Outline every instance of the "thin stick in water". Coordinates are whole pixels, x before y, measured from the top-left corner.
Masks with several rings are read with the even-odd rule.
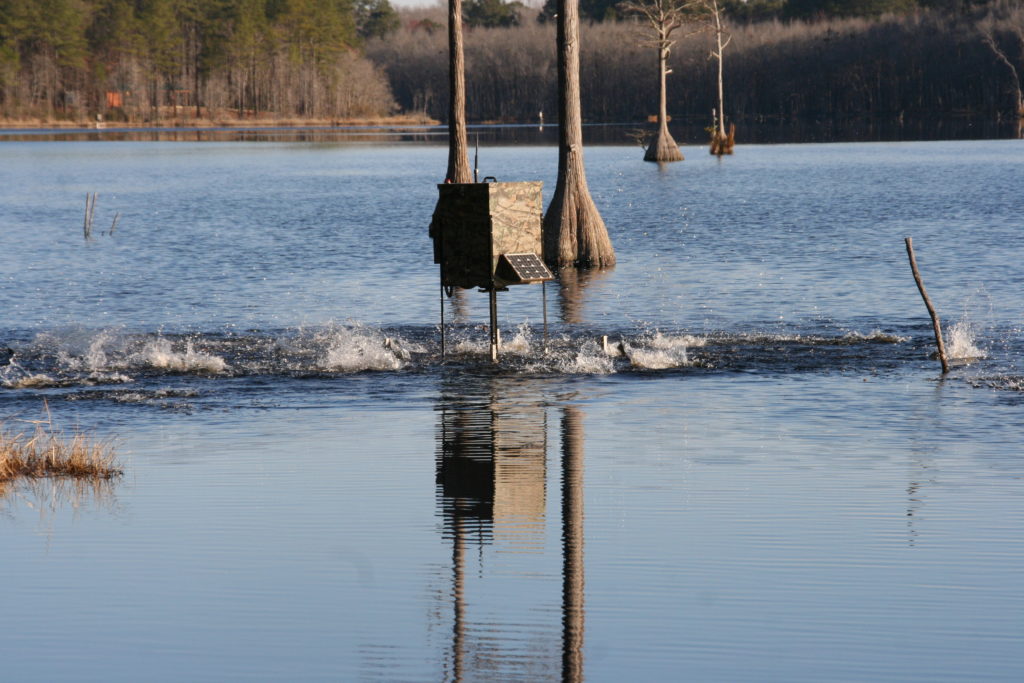
[[[87,193],[85,215],[83,226],[84,239],[90,240],[91,238],[96,199],[97,199],[97,193]]]
[[[943,374],[948,373],[949,369],[945,348],[942,335],[940,320],[927,293],[922,279],[918,270],[912,244],[912,237],[906,237],[905,242],[907,251],[913,275],[919,291],[923,299],[931,318],[937,345],[939,358],[942,368]]]
[[[87,193],[83,224],[83,233],[84,239],[88,240],[90,236],[89,212],[91,201],[91,193]]]
[[[120,216],[120,212],[116,212],[112,224],[108,232],[108,235],[113,235],[116,228],[117,223]]]

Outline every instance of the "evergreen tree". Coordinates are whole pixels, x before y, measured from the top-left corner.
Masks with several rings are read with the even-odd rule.
[[[365,39],[376,38],[384,38],[389,34],[395,31],[400,25],[400,20],[398,14],[387,0],[357,0],[354,11],[358,35]]]
[[[520,14],[523,7],[522,3],[516,1],[508,2],[501,0],[469,0],[464,6],[464,19],[466,24],[472,27],[494,28],[518,26],[520,22]]]

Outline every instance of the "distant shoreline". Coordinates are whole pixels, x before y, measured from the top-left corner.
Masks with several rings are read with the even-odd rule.
[[[56,130],[153,129],[196,129],[295,128],[341,128],[362,127],[439,126],[439,121],[426,116],[402,116],[361,118],[309,119],[291,117],[243,118],[222,117],[208,118],[204,117],[196,118],[184,116],[151,121],[98,121],[32,118],[28,119],[12,119],[0,118],[0,130],[31,130],[35,129]]]

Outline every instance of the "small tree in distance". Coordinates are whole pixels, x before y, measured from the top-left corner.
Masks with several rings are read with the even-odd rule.
[[[672,71],[667,67],[667,59],[676,40],[672,35],[685,24],[685,15],[693,4],[693,0],[629,0],[620,4],[619,8],[625,13],[639,16],[649,24],[651,36],[643,39],[642,44],[654,47],[658,55],[660,86],[657,119],[658,130],[648,146],[644,157],[645,161],[663,162],[682,161],[684,157],[668,129],[666,76]]]
[[[723,56],[725,47],[731,42],[731,35],[727,34],[722,23],[722,7],[718,4],[718,0],[701,0],[701,4],[707,13],[710,27],[715,37],[715,45],[712,49],[711,56],[717,60],[717,109],[713,111],[712,136],[709,153],[719,156],[733,153],[735,133],[735,124],[730,124],[728,135],[725,128],[724,97],[723,72]]]

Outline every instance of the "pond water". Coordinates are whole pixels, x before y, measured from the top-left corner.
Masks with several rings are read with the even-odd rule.
[[[448,354],[440,355],[440,298],[427,230],[448,151],[431,140],[192,142],[6,140],[0,143],[0,415],[13,429],[50,411],[57,425],[115,439],[126,476],[102,487],[47,480],[7,486],[0,501],[5,593],[2,654],[5,680],[146,680],[622,681],[1020,680],[1024,675],[1024,192],[1024,142],[1016,140],[738,146],[734,157],[717,160],[698,147],[684,147],[687,161],[662,167],[644,163],[636,146],[594,146],[586,151],[589,183],[620,259],[612,271],[574,273],[546,286],[550,330],[545,341],[541,286],[515,287],[498,297],[504,352],[497,366],[488,362],[486,295],[469,290],[444,301]],[[553,184],[558,154],[550,145],[492,146],[480,148],[480,175]],[[907,264],[903,238],[912,235],[923,277],[943,320],[954,368],[944,378],[934,358],[931,325]],[[82,236],[86,193],[98,193],[91,240]]]

